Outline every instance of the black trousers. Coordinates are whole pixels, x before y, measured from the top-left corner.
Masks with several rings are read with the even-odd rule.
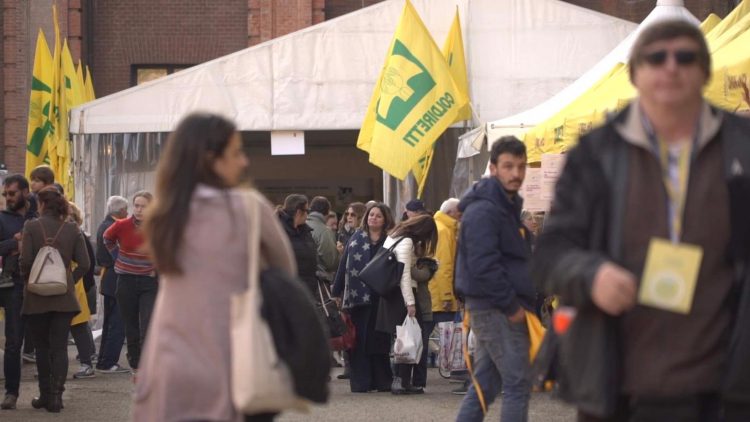
[[[356,341],[354,349],[350,351],[350,388],[352,392],[366,392],[374,390],[390,390],[392,375],[389,356],[390,337],[387,333],[377,332],[375,328],[377,305],[354,307],[348,311],[356,330]]]
[[[24,333],[24,326],[25,322],[22,318],[21,312],[23,300],[23,292],[24,288],[23,284],[16,284],[11,287],[0,289],[0,307],[4,308],[5,312],[5,347],[3,363],[5,378],[5,390],[6,394],[19,395],[19,391],[21,375],[21,352]]]
[[[70,323],[76,312],[49,312],[47,313],[26,315],[28,334],[36,348],[36,364],[39,377],[40,390],[44,384],[48,386],[52,379],[52,385],[57,385],[61,393],[68,370],[68,363],[67,342],[70,329]]]
[[[156,277],[118,274],[117,301],[125,328],[125,333],[127,341],[127,356],[130,367],[135,370],[139,365],[141,349],[146,337],[147,330],[149,325],[158,289]]]

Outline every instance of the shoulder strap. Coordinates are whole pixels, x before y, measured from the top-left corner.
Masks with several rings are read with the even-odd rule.
[[[259,282],[260,238],[260,226],[261,226],[258,200],[254,190],[250,189],[243,193],[243,198],[245,205],[245,211],[248,215],[248,289],[258,288]]]
[[[401,238],[397,240],[394,244],[389,247],[388,250],[390,252],[392,252],[395,248],[406,236],[402,236]]]
[[[53,239],[50,241],[46,233],[45,226],[44,228],[44,223],[40,220],[39,219],[39,224],[40,224],[43,236],[45,246],[50,246],[54,244],[57,240],[60,234],[66,223],[62,222],[61,226],[60,226],[55,235]]]

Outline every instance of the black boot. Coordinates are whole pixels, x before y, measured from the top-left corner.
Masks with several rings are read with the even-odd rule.
[[[48,412],[55,413],[59,413],[63,408],[62,395],[64,390],[64,386],[65,378],[53,376],[51,382],[50,394],[48,399],[46,408]]]
[[[31,404],[33,408],[37,409],[46,408],[48,404],[50,393],[50,376],[40,376],[38,380],[39,390],[39,396],[32,399]]]

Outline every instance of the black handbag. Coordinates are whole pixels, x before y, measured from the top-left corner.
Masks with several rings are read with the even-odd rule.
[[[320,281],[317,282],[320,301],[316,305],[319,311],[326,320],[330,338],[337,337],[341,337],[346,332],[347,328],[346,324],[342,318],[341,313],[336,302],[332,298],[327,286]]]
[[[387,249],[381,248],[372,259],[359,273],[358,278],[377,294],[381,296],[387,296],[395,290],[399,286],[404,268],[404,264],[398,261],[393,249],[403,240],[403,237]]]

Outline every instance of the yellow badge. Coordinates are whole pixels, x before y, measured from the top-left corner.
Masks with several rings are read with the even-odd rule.
[[[675,244],[667,240],[655,238],[650,242],[638,298],[640,304],[678,313],[689,314],[691,309],[699,271],[703,255],[703,249],[699,246],[684,244]]]

